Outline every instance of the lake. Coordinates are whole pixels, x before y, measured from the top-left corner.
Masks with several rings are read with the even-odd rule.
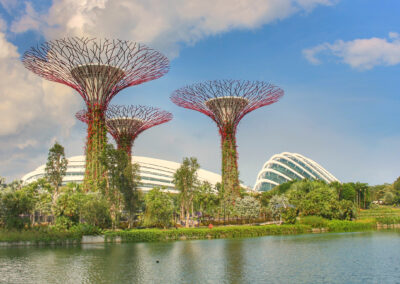
[[[400,283],[400,233],[393,231],[382,231],[378,232],[309,234],[288,236],[271,236],[255,238],[183,241],[155,243],[137,243],[94,245],[85,245],[66,247],[24,247],[0,248],[0,283]]]

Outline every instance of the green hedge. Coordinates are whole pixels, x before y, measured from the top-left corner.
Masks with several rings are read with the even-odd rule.
[[[64,242],[68,240],[79,242],[81,241],[83,235],[98,235],[102,233],[100,229],[96,227],[84,224],[79,224],[79,225],[72,227],[68,230],[61,230],[54,227],[50,227],[35,229],[16,231],[4,230],[0,230],[0,242],[21,242],[28,241],[36,243],[48,243],[53,242],[60,243]]]
[[[400,216],[394,216],[390,217],[382,217],[376,218],[376,221],[381,224],[385,224],[389,225],[394,224],[400,224]]]
[[[368,230],[372,230],[376,228],[376,222],[372,221],[368,222],[357,222],[353,221],[337,220],[329,220],[327,223],[327,227],[329,232],[352,232]]]
[[[253,237],[270,235],[293,234],[306,233],[310,231],[312,227],[305,225],[268,225],[266,226],[243,226],[221,227],[214,227],[213,229],[203,228],[188,228],[164,230],[156,229],[136,229],[124,231],[109,231],[105,232],[105,237],[107,241],[115,241],[115,238],[119,237],[122,242],[144,242],[161,241],[185,239],[205,239],[230,238]]]
[[[306,217],[301,217],[300,222],[302,224],[311,226],[313,228],[323,228],[327,227],[328,221],[328,220],[322,217],[318,216],[304,216]]]

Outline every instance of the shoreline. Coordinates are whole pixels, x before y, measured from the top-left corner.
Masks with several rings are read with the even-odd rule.
[[[127,231],[106,231],[101,235],[84,235],[79,238],[66,239],[34,240],[0,241],[0,247],[45,246],[74,246],[84,244],[108,244],[136,242],[164,242],[190,240],[225,239],[256,237],[280,235],[315,234],[342,232],[350,232],[373,231],[396,229],[400,229],[400,224],[385,224],[373,222],[335,221],[329,223],[327,227],[316,228],[309,225],[300,224],[274,225],[265,225],[261,226],[249,225],[227,226],[215,227],[211,229],[205,228],[156,229],[134,229]]]

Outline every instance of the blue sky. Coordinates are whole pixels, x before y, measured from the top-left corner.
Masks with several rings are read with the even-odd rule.
[[[400,174],[400,118],[397,111],[400,106],[400,36],[399,21],[400,2],[393,0],[355,0],[351,1],[321,0],[259,0],[255,1],[227,0],[204,1],[158,0],[145,1],[99,0],[74,1],[70,0],[44,1],[39,5],[24,1],[0,0],[1,35],[0,46],[0,63],[7,67],[0,68],[0,96],[5,103],[0,108],[0,118],[5,126],[0,133],[0,174],[9,180],[20,177],[45,162],[49,146],[57,139],[64,145],[68,156],[83,154],[85,127],[74,119],[73,114],[84,105],[78,94],[65,87],[43,81],[23,68],[18,58],[29,47],[48,39],[73,35],[117,37],[146,43],[164,52],[171,60],[171,71],[163,78],[124,90],[111,101],[116,104],[144,104],[156,106],[171,111],[175,120],[144,132],[135,143],[134,154],[178,161],[187,156],[197,156],[203,168],[220,172],[219,138],[216,127],[210,119],[202,114],[174,106],[169,99],[171,92],[184,85],[205,80],[230,78],[268,81],[284,89],[285,95],[280,102],[255,111],[244,118],[238,127],[238,143],[240,178],[251,187],[262,165],[272,155],[284,151],[300,153],[318,162],[341,181],[360,181],[375,184],[394,181]]]

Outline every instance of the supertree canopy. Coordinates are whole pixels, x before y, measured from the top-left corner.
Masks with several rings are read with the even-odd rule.
[[[124,106],[116,105],[110,105],[105,113],[107,130],[112,135],[116,142],[118,149],[122,149],[127,152],[130,157],[134,141],[140,133],[154,126],[170,121],[173,117],[171,113],[154,107],[143,106],[139,105]],[[88,122],[86,110],[82,110],[76,114],[76,117],[83,122],[87,123]]]
[[[118,92],[127,87],[140,84],[163,76],[169,69],[169,61],[164,55],[142,44],[129,41],[72,37],[46,42],[39,46],[32,48],[24,54],[22,60],[25,67],[40,76],[48,80],[64,84],[76,90],[84,98],[87,108],[88,135],[86,149],[86,160],[85,189],[102,181],[104,173],[99,160],[99,156],[106,142],[106,127],[104,114],[110,101]]]
[[[215,121],[218,127],[221,138],[222,156],[222,186],[227,196],[234,197],[238,195],[240,186],[237,161],[236,130],[241,119],[248,113],[258,108],[277,102],[284,94],[283,90],[271,84],[260,81],[217,80],[199,83],[181,88],[173,92],[171,99],[176,105],[201,112],[208,116]]]

